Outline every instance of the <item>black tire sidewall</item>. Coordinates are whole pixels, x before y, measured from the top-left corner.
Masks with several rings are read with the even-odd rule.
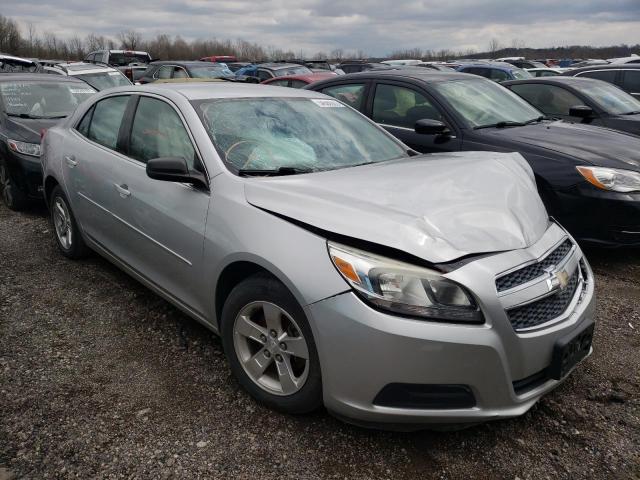
[[[86,256],[88,249],[85,244],[73,212],[66,196],[60,186],[55,186],[51,194],[49,203],[50,209],[50,216],[54,237],[57,245],[61,253],[65,256],[72,259],[78,259]],[[64,202],[70,217],[70,221],[72,230],[72,243],[69,249],[64,248],[62,244],[60,243],[55,226],[55,222],[53,217],[55,205],[55,202],[58,197]]]
[[[272,276],[264,274],[257,274],[245,280],[236,286],[229,295],[223,307],[220,325],[223,346],[232,372],[242,387],[246,390],[256,399],[274,409],[284,413],[297,414],[308,413],[322,406],[322,383],[319,358],[309,323],[303,310],[295,298],[283,284]],[[309,371],[307,379],[303,387],[297,392],[289,396],[281,396],[269,393],[261,388],[252,381],[242,367],[235,351],[233,335],[233,328],[236,316],[240,310],[248,304],[256,301],[266,301],[277,305],[286,311],[295,321],[302,331],[308,346],[309,354]]]
[[[2,202],[10,209],[16,211],[20,211],[25,209],[28,201],[26,193],[22,190],[16,182],[8,165],[5,161],[0,160],[5,170],[5,174],[9,182],[9,186],[12,200],[9,204],[5,199],[4,185],[0,185],[0,189],[2,189]]]

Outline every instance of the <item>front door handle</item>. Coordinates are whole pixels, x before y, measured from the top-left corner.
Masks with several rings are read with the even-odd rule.
[[[69,168],[74,168],[78,163],[73,155],[66,155],[68,156],[64,156],[64,159]]]
[[[130,196],[131,192],[129,191],[129,187],[125,184],[120,185],[118,184],[114,184],[115,187],[119,194],[122,198],[126,198]]]

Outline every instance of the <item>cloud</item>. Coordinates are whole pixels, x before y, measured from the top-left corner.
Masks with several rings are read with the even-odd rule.
[[[259,2],[248,0],[130,0],[125,3],[120,0],[3,0],[3,14],[19,21],[23,27],[32,22],[39,32],[49,31],[65,37],[94,33],[112,37],[123,29],[133,29],[148,37],[162,33],[181,36],[188,40],[197,38],[244,39],[308,54],[340,48],[347,50],[362,50],[372,55],[384,55],[396,49],[418,47],[423,49],[486,50],[490,38],[496,38],[507,46],[515,39],[532,47],[542,47],[583,44],[596,46],[638,43],[640,28],[640,0],[583,0],[575,2],[559,2],[555,0],[520,1],[508,0],[457,0],[451,3],[437,0],[360,0],[356,2],[341,0],[266,0]]]

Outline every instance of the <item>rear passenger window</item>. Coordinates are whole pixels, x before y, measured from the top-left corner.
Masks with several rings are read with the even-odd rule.
[[[509,76],[505,71],[497,69],[491,69],[490,72],[490,79],[495,81],[498,82],[504,81],[509,79]]]
[[[365,86],[364,84],[351,84],[347,85],[343,85],[328,87],[322,90],[322,93],[329,95],[354,108],[354,109],[361,110],[363,106]]]
[[[613,70],[601,70],[597,71],[590,71],[582,73],[575,76],[582,76],[602,80],[610,83],[614,83],[617,71]]]
[[[299,80],[292,80],[291,83],[291,87],[296,88],[304,88],[307,84],[306,82]]]
[[[100,101],[94,106],[87,135],[88,138],[110,149],[116,150],[119,131],[129,98],[129,96],[117,96],[115,97],[110,97]]]
[[[200,168],[192,142],[177,112],[166,102],[151,97],[141,97],[136,111],[131,132],[129,154],[133,158],[146,163],[149,159],[165,157],[180,157],[185,159],[190,168],[196,169]]]
[[[628,70],[624,72],[623,83],[623,89],[628,92],[635,94],[640,94],[640,70],[634,71]]]

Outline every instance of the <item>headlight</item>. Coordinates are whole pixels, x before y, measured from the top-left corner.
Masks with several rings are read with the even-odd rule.
[[[28,143],[17,141],[8,138],[7,143],[10,150],[26,155],[35,156],[40,156],[41,153],[40,144]]]
[[[589,183],[601,189],[624,193],[635,192],[640,192],[640,173],[628,170],[600,167],[580,166],[576,169]]]
[[[439,272],[405,263],[342,245],[328,242],[330,256],[336,268],[348,283],[366,300],[377,307],[407,316],[417,316],[435,320],[459,322],[481,323],[483,319],[482,314],[471,297],[463,287],[443,277]]]

